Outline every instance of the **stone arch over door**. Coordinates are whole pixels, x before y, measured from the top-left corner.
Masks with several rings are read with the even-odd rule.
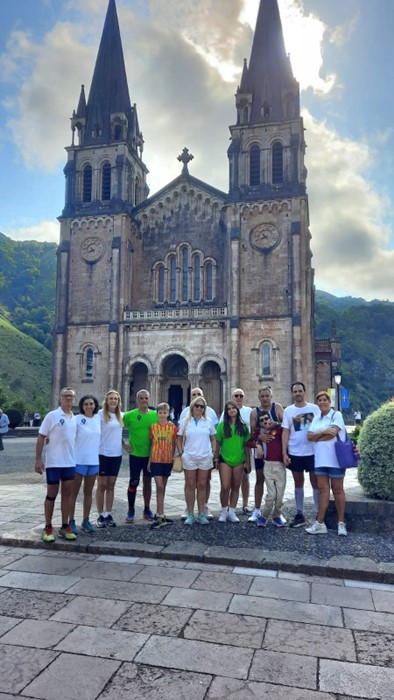
[[[166,357],[162,362],[161,379],[161,385],[159,393],[159,397],[160,401],[167,401],[174,410],[176,420],[181,412],[183,407],[189,404],[190,400],[189,369],[189,365],[186,359],[180,354],[175,353]]]
[[[209,406],[213,408],[219,417],[222,411],[222,397],[223,393],[221,373],[221,369],[217,361],[209,360],[202,365],[201,372],[200,386],[204,393],[204,396]]]
[[[137,362],[131,366],[129,373],[129,381],[128,404],[127,411],[136,408],[136,395],[139,390],[146,389],[150,392],[150,388],[149,371],[147,365],[143,362]]]

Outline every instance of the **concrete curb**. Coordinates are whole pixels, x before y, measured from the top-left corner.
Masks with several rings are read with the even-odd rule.
[[[169,560],[178,560],[260,569],[276,570],[308,575],[394,584],[394,563],[386,562],[376,562],[368,558],[345,556],[335,556],[325,561],[309,556],[301,556],[297,553],[278,551],[271,552],[258,548],[207,547],[201,543],[187,543],[180,541],[175,541],[168,545],[161,546],[134,542],[77,542],[56,541],[52,544],[46,544],[36,537],[29,537],[24,534],[18,536],[6,533],[0,536],[0,545],[10,547],[20,547],[81,553],[114,555],[119,556],[151,557]]]

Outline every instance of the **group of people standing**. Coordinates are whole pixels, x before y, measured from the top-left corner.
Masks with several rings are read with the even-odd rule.
[[[134,522],[137,490],[142,476],[143,516],[156,529],[172,522],[165,514],[165,492],[177,450],[184,471],[186,510],[183,517],[186,527],[195,524],[208,525],[212,516],[208,506],[212,468],[218,467],[221,485],[219,522],[239,522],[236,510],[240,490],[242,494],[242,510],[258,527],[266,527],[270,515],[275,526],[282,528],[288,524],[281,513],[288,469],[293,473],[296,513],[289,527],[306,526],[304,511],[304,474],[308,471],[313,491],[316,520],[306,531],[311,535],[327,532],[324,522],[331,485],[338,511],[338,534],[347,534],[344,521],[345,499],[343,487],[344,472],[336,461],[334,444],[338,433],[342,438],[345,428],[341,414],[331,409],[329,393],[318,392],[315,404],[306,402],[305,384],[296,381],[291,388],[294,403],[286,408],[274,401],[270,387],[261,387],[258,393],[260,405],[253,409],[244,405],[244,391],[239,388],[234,390],[219,420],[215,412],[207,403],[199,386],[191,390],[191,404],[181,413],[178,429],[170,419],[170,406],[163,401],[155,410],[149,407],[149,392],[143,389],[137,392],[135,409],[122,414],[120,394],[115,390],[107,391],[100,410],[97,399],[89,394],[79,400],[79,415],[74,415],[75,392],[69,388],[62,389],[58,408],[45,416],[37,439],[35,469],[39,474],[44,472],[43,457],[44,446],[47,492],[45,503],[45,526],[42,537],[45,542],[53,542],[55,538],[52,522],[54,504],[61,484],[61,504],[62,524],[58,536],[71,540],[80,533],[75,518],[75,503],[83,482],[83,516],[80,528],[87,533],[95,531],[90,519],[93,489],[96,482],[97,528],[116,526],[112,513],[115,484],[121,466],[123,449],[129,453],[128,511],[125,517],[126,525]],[[256,471],[253,512],[248,511],[249,477],[253,461]],[[156,514],[151,512],[152,477],[156,486]],[[264,483],[266,487],[266,498],[262,508]],[[123,437],[124,427],[128,430],[128,440]]]

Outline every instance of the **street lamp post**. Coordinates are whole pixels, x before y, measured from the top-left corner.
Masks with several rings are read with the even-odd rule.
[[[337,410],[340,411],[341,409],[340,388],[342,376],[342,372],[338,367],[335,371],[334,376],[334,380],[336,385],[337,401],[336,399],[337,406]]]

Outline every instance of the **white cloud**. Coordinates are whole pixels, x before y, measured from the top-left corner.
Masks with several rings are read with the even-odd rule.
[[[54,220],[45,220],[40,222],[15,228],[9,228],[4,230],[3,233],[11,239],[20,241],[29,240],[56,242],[56,244],[59,240],[59,223]]]
[[[312,238],[313,262],[316,272],[316,285],[335,294],[339,290],[369,299],[376,298],[394,299],[392,272],[394,264],[394,251],[389,249],[390,230],[384,221],[391,203],[371,186],[367,178],[374,166],[374,154],[367,142],[358,142],[342,137],[326,124],[315,120],[307,112],[304,116],[306,126],[308,181]]]

